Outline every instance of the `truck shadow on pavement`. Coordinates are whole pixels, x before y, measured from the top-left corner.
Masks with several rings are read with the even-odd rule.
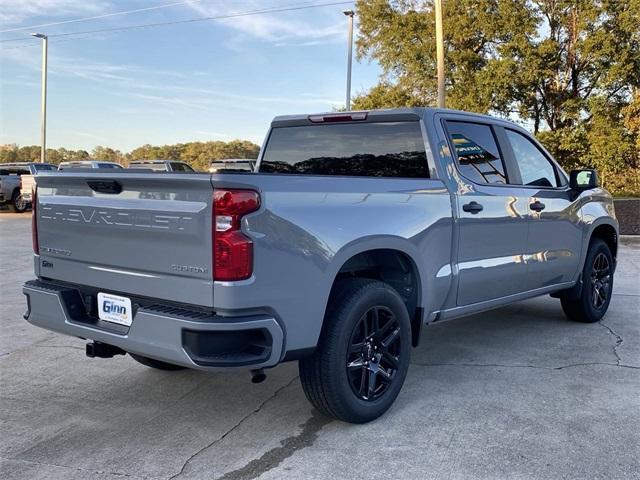
[[[480,367],[490,371],[487,383],[501,370],[536,369],[551,370],[573,365],[616,365],[613,335],[601,324],[575,324],[564,318],[558,301],[545,297],[506,307],[502,309],[424,328],[421,345],[412,352],[412,363],[405,387],[393,409],[379,420],[363,427],[332,421],[311,410],[298,383],[296,363],[285,364],[268,372],[267,382],[251,385],[248,373],[206,374],[194,371],[164,372],[150,370],[125,357],[108,360],[83,358],[82,342],[55,335],[3,357],[3,372],[12,378],[4,381],[2,400],[8,434],[2,441],[3,457],[26,468],[42,469],[44,464],[77,471],[157,478],[215,478],[234,479],[255,478],[279,466],[297,452],[307,449],[317,441],[321,431],[334,435],[359,436],[363,431],[396,428],[397,422],[425,425],[420,412],[434,401],[442,403],[439,410],[462,408],[454,398],[465,398],[476,379],[488,375]],[[501,383],[506,395],[515,393],[513,383]],[[615,315],[615,299],[611,315]]]

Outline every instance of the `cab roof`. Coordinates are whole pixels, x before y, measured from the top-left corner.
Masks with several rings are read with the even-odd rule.
[[[475,113],[452,109],[425,107],[412,107],[410,108],[399,108],[347,111],[329,112],[309,114],[299,114],[278,116],[273,119],[271,126],[276,127],[310,125],[316,125],[328,123],[349,122],[410,121],[414,121],[431,118],[437,114],[454,114],[463,116],[473,119],[495,122],[502,122],[515,125],[508,120],[483,114]]]

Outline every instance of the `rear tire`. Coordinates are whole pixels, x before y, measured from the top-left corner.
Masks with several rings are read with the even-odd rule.
[[[300,380],[305,394],[314,407],[325,415],[350,423],[364,423],[374,420],[387,411],[395,400],[404,382],[410,361],[411,337],[410,319],[404,302],[395,290],[383,282],[359,278],[353,278],[336,285],[331,296],[317,348],[312,356],[299,361]]]
[[[571,320],[586,323],[594,323],[600,320],[605,314],[610,303],[613,285],[613,277],[614,261],[608,245],[602,239],[596,238],[591,241],[584,265],[582,274],[583,284],[579,297],[572,299],[565,297],[561,297],[561,305],[566,316]]]
[[[16,213],[22,213],[26,211],[29,203],[24,200],[18,188],[13,193],[10,205],[11,209]]]
[[[139,363],[148,367],[160,370],[167,371],[173,371],[182,370],[186,368],[186,367],[181,366],[164,362],[146,357],[137,354],[129,353],[132,358]]]

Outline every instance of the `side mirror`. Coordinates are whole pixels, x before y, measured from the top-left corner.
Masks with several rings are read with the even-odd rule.
[[[589,169],[582,169],[578,170],[574,170],[570,172],[570,188],[574,190],[579,191],[587,190],[597,188],[599,184],[597,173],[595,170]]]

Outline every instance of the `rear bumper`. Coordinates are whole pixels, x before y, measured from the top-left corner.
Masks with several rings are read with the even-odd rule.
[[[273,317],[266,315],[254,315],[242,317],[224,317],[160,305],[135,305],[132,326],[126,327],[101,321],[89,315],[79,291],[71,287],[31,280],[24,285],[22,292],[26,295],[28,308],[24,318],[32,324],[55,332],[109,344],[130,352],[162,361],[201,370],[216,370],[242,367],[255,369],[277,365],[282,356],[284,337],[283,330]]]

